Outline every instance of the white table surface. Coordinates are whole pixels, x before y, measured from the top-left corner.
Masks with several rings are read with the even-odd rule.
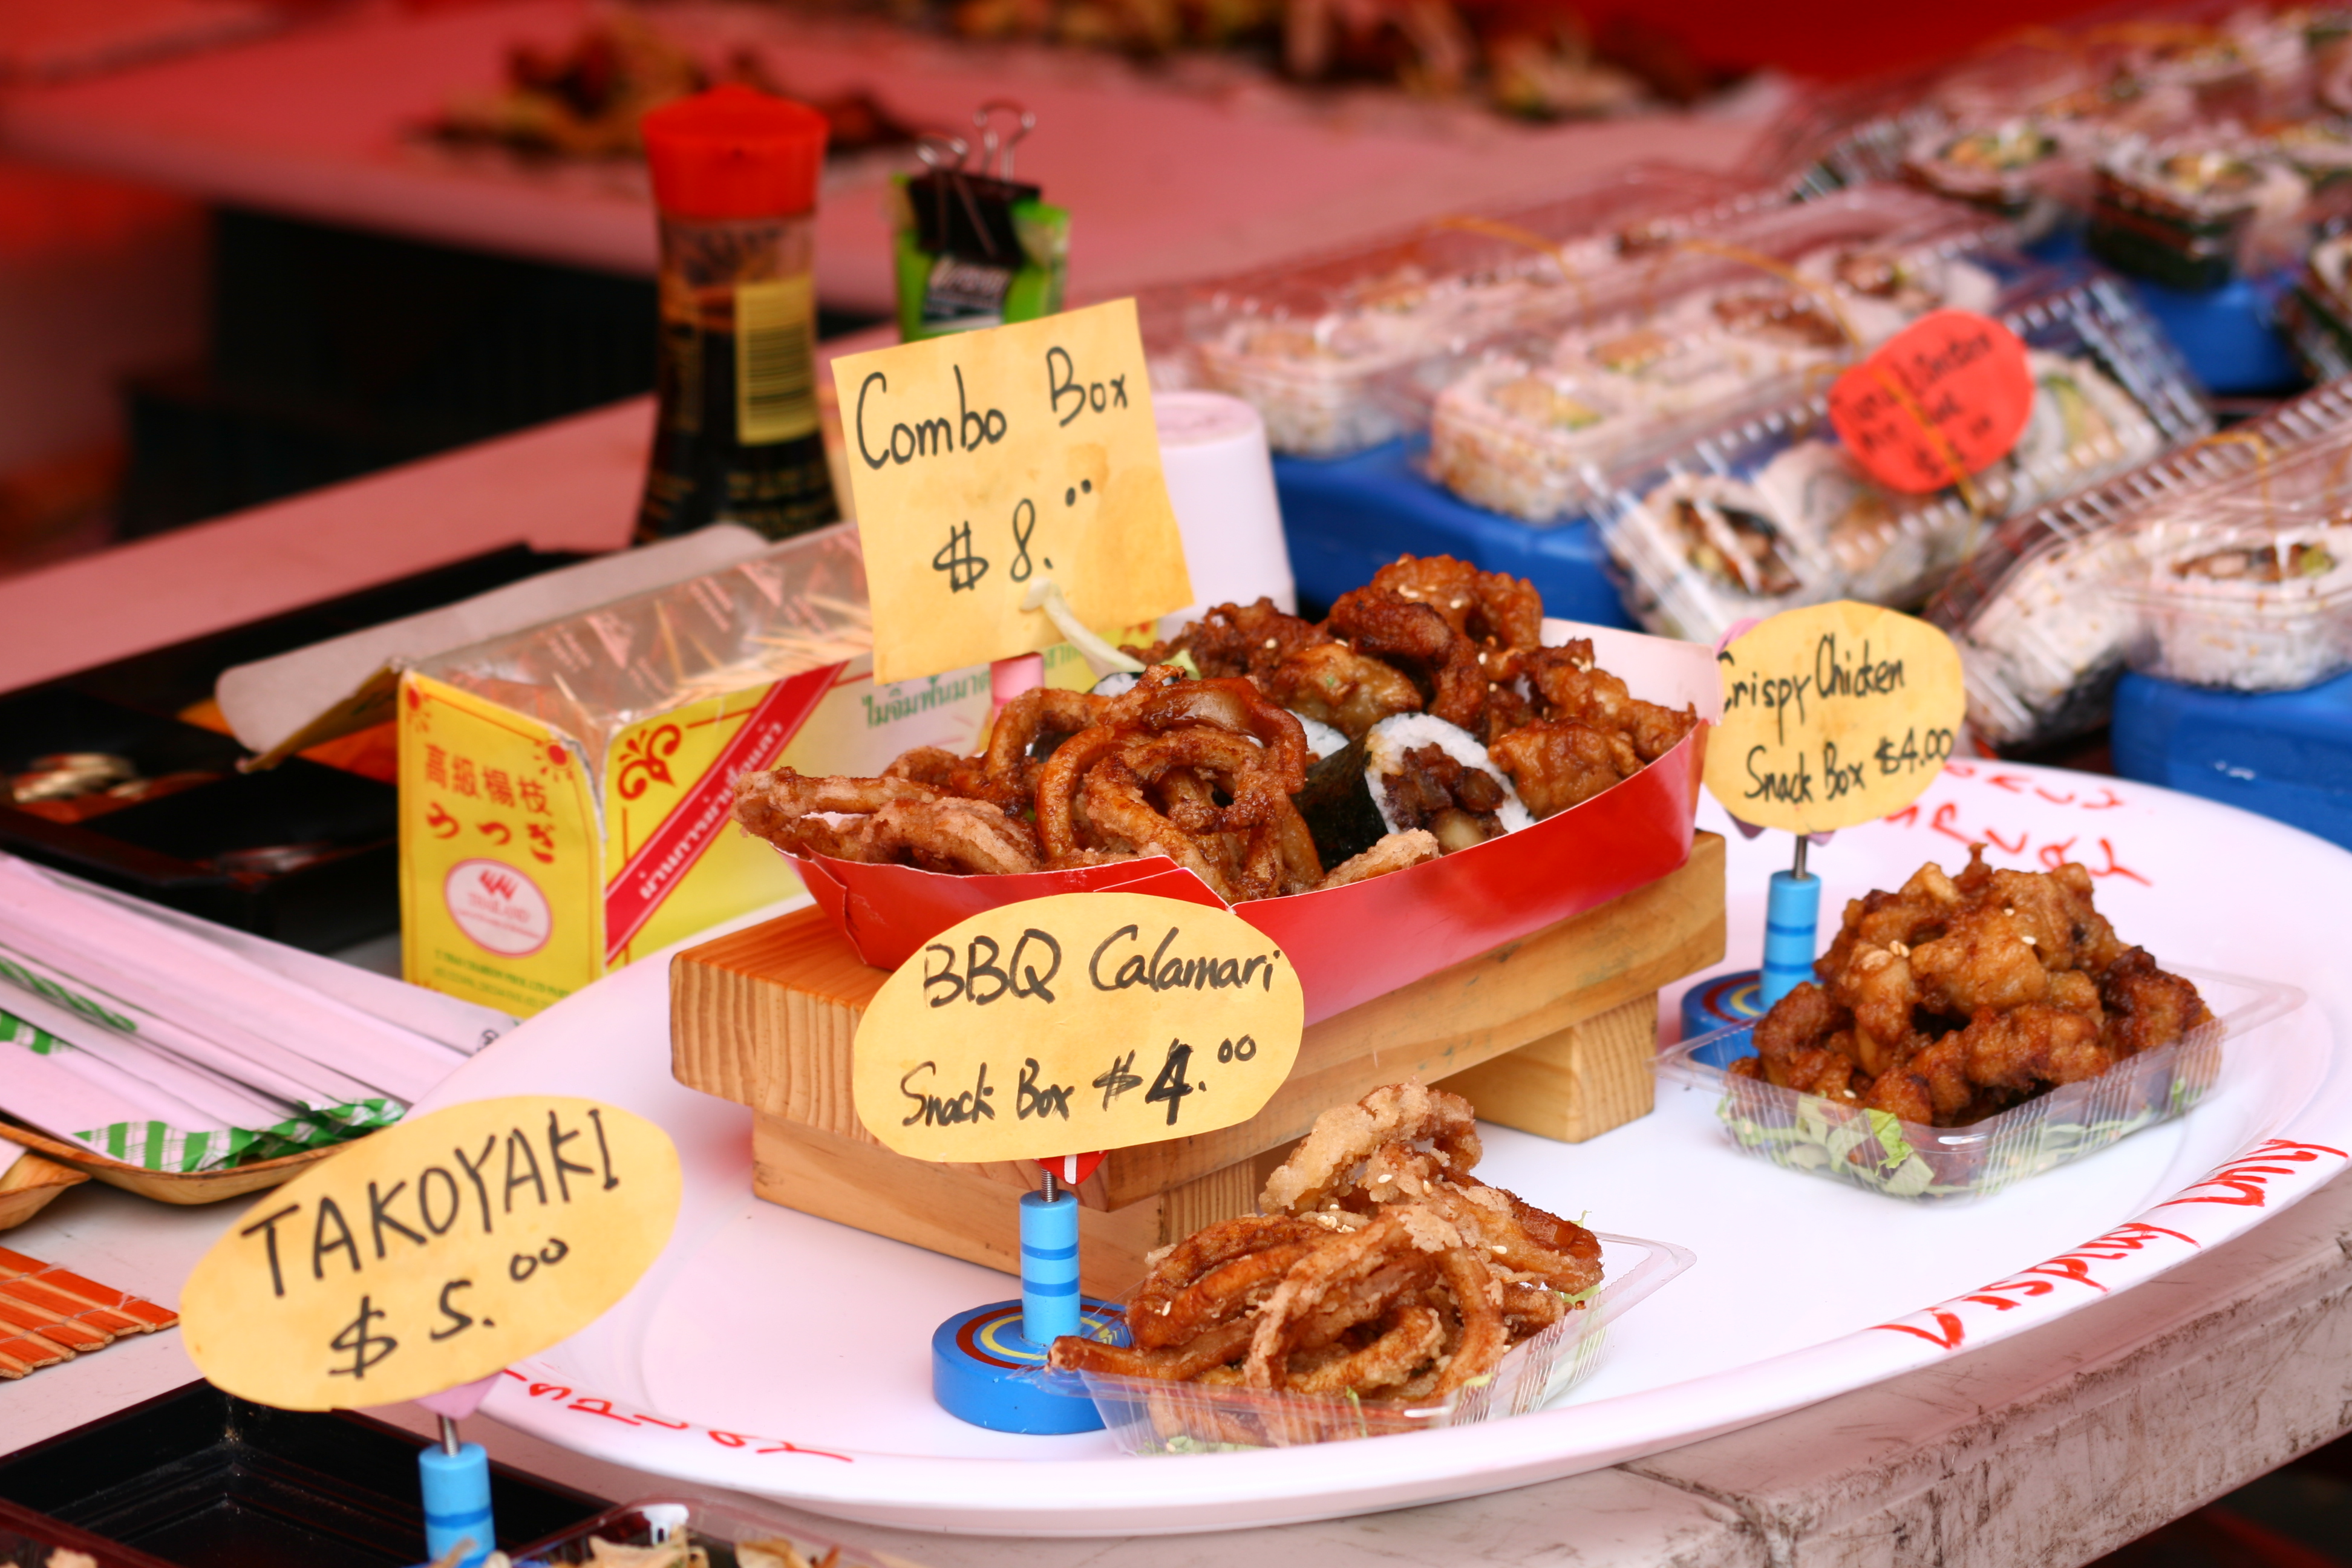
[[[660,24],[721,54],[733,40],[752,39],[786,86],[815,97],[868,89],[909,123],[962,126],[982,100],[1011,93],[1037,111],[1040,128],[1022,148],[1017,172],[1074,211],[1073,291],[1108,299],[1150,284],[1199,277],[1515,195],[1540,195],[1583,174],[1651,158],[1727,168],[1744,153],[1760,122],[1755,114],[1652,115],[1591,125],[1520,126],[1474,111],[1418,107],[1391,93],[1310,105],[1289,89],[1148,74],[1113,58],[1008,47],[981,48],[782,16],[774,8],[660,7]],[[420,12],[380,3],[262,40],[0,97],[0,144],[20,155],[132,178],[210,200],[440,242],[633,274],[650,274],[656,262],[652,210],[643,196],[577,170],[541,175],[469,166],[410,146],[403,132],[435,114],[453,91],[494,89],[510,43],[568,44],[589,13],[581,0],[522,0]],[[891,308],[890,254],[879,204],[884,166],[866,159],[829,177],[819,219],[818,294],[832,306],[880,311]]]
[[[941,1568],[1184,1568],[1196,1563],[1577,1564],[1583,1568],[1837,1568],[1892,1563],[1952,1568],[2063,1568],[2099,1556],[2340,1433],[2352,1416],[2352,1181],[2344,1178],[2257,1229],[2145,1286],[2031,1333],[1755,1427],[1604,1471],[1462,1502],[1267,1531],[1173,1538],[1031,1541],[935,1535],[826,1522],[761,1501],[780,1517]],[[92,1184],[73,1189],[0,1243],[169,1304],[194,1263],[246,1205],[173,1209]],[[0,1453],[10,1452],[195,1379],[175,1330],[120,1343],[0,1388]],[[712,1494],[574,1455],[477,1418],[465,1430],[498,1460],[612,1500]],[[378,1412],[421,1435],[436,1426],[420,1408]],[[1723,1331],[1739,1332],[1739,1313],[1727,1310]]]

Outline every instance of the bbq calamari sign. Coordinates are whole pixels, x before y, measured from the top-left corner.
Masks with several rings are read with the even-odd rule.
[[[316,1410],[398,1403],[478,1379],[571,1336],[623,1297],[666,1245],[680,1200],[680,1173],[674,1145],[657,1126],[625,1110],[581,1099],[532,1095],[457,1106],[373,1134],[261,1198],[197,1264],[180,1303],[187,1350],[210,1382],[232,1394],[282,1409]]]
[[[1806,834],[1854,826],[1900,810],[1921,794],[1949,759],[1965,710],[1960,661],[1948,636],[1921,620],[1880,607],[1842,601],[1778,614],[1733,641],[1717,654],[1724,694],[1722,724],[1709,742],[1705,783],[1728,813],[1743,822]]]
[[[1002,1162],[1130,1146],[1211,1131],[1253,1117],[1289,1076],[1303,1029],[1303,993],[1294,967],[1273,941],[1227,910],[1133,893],[1083,892],[1024,901],[975,915],[936,938],[893,974],[866,1007],[855,1041],[854,1101],[863,1125],[889,1149],[936,1162]]]

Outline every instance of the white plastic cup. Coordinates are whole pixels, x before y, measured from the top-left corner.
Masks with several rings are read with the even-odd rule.
[[[1154,390],[1153,405],[1168,491],[1181,532],[1195,605],[1161,619],[1159,632],[1166,637],[1211,605],[1225,603],[1247,605],[1265,595],[1286,612],[1296,612],[1296,586],[1285,538],[1264,423],[1249,403],[1219,392]]]

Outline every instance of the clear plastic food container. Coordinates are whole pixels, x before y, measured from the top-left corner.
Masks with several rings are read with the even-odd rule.
[[[1897,605],[1915,604],[1977,548],[1989,525],[2046,499],[2105,479],[2211,430],[2210,415],[2158,329],[2113,279],[2050,269],[2022,281],[2005,297],[2000,316],[2025,342],[2038,392],[2027,426],[2012,452],[1958,488],[1912,497],[1882,487],[1852,461],[1828,423],[1826,389],[1696,438],[1661,462],[1631,464],[1587,477],[1600,500],[1593,512],[1624,575],[1626,605],[1653,632],[1712,643],[1738,621],[1841,596]]]
[[[1425,223],[1402,233],[1198,285],[1163,302],[1153,314],[1174,313],[1183,354],[1174,373],[1244,397],[1259,409],[1276,451],[1338,457],[1404,434],[1410,416],[1377,394],[1378,378],[1477,343],[1517,323],[1550,319],[1574,309],[1624,249],[1639,254],[1663,238],[1777,199],[1713,174],[1651,163],[1591,179],[1543,204]]]
[[[1717,1030],[1668,1048],[1657,1058],[1660,1081],[1718,1096],[1717,1114],[1737,1145],[1785,1168],[1843,1181],[1889,1196],[1923,1201],[1981,1197],[2098,1151],[2137,1131],[2187,1113],[2210,1090],[2227,1067],[2227,1043],[2301,1007],[2306,995],[2290,985],[2174,966],[2196,984],[2215,1018],[2168,1047],[2127,1058],[2099,1077],[2055,1089],[1979,1122],[1948,1128],[1922,1125],[1880,1111],[1835,1102],[1729,1072],[1732,1062],[1754,1055],[1752,1023]]]
[[[511,1557],[517,1568],[542,1568],[599,1562],[593,1542],[635,1548],[677,1547],[676,1560],[643,1560],[648,1568],[910,1568],[903,1559],[879,1557],[814,1534],[795,1524],[787,1526],[746,1508],[716,1502],[656,1498],[616,1507],[563,1532],[519,1550]],[[688,1554],[695,1548],[703,1554],[698,1559]]]
[[[1603,1247],[1604,1280],[1584,1302],[1548,1329],[1513,1348],[1490,1376],[1443,1402],[1412,1406],[1346,1398],[1081,1373],[1054,1374],[1083,1384],[1120,1450],[1134,1455],[1173,1455],[1298,1446],[1428,1430],[1531,1412],[1560,1397],[1599,1366],[1611,1323],[1694,1264],[1696,1255],[1671,1243],[1596,1233]],[[1102,1331],[1110,1342],[1126,1343],[1124,1323],[1113,1322]]]
[[[1592,500],[1584,474],[1661,453],[1699,431],[1826,385],[1852,360],[1937,307],[1987,311],[2029,264],[1991,247],[2002,228],[1982,215],[1900,189],[1874,188],[1756,215],[1706,237],[1708,247],[1683,252],[1675,270],[1652,278],[1630,268],[1601,282],[1572,322],[1505,336],[1435,395],[1428,464],[1433,477],[1471,501],[1541,526],[1580,513]],[[1385,384],[1402,399],[1412,395],[1398,377]]]
[[[2208,134],[2171,147],[2128,142],[2100,161],[2087,239],[2092,251],[2124,270],[2180,289],[2201,290],[2219,287],[2237,273],[2258,215],[2290,220],[2308,198],[2311,189],[2302,174],[2266,146],[2246,144],[2236,135]]]
[[[2011,749],[2048,744],[2095,730],[2106,721],[2115,679],[2145,634],[2140,608],[2109,589],[2114,581],[2144,563],[2142,528],[2173,510],[2264,479],[2285,491],[2315,473],[2321,485],[2352,437],[2352,390],[2323,386],[2230,432],[2013,517],[1997,528],[1928,603],[1925,616],[1952,636],[1962,658],[1969,724],[1981,740]]]
[[[2352,513],[2339,506],[2315,517],[2240,500],[2178,510],[2143,530],[2139,549],[2110,586],[2117,597],[2138,611],[2145,626],[2130,653],[2133,668],[2188,684],[2249,691],[2300,689],[2352,668]]]

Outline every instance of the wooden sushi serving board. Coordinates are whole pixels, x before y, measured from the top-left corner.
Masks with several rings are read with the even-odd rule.
[[[1291,1078],[1255,1119],[1201,1136],[1111,1152],[1081,1187],[1084,1288],[1112,1294],[1133,1286],[1146,1252],[1216,1219],[1254,1210],[1265,1176],[1324,1110],[1408,1076],[1443,1083],[1473,1100],[1485,1119],[1555,1138],[1579,1142],[1650,1110],[1656,994],[1661,986],[1719,961],[1725,950],[1723,840],[1701,832],[1682,868],[1621,898],[1307,1027]],[[859,1016],[889,973],[866,964],[822,913],[811,908],[679,953],[671,971],[673,1071],[680,1082],[754,1110],[755,1191],[788,1207],[1017,1273],[1016,1212],[1010,1194],[1038,1184],[1034,1165],[930,1165],[887,1152],[858,1122],[851,1099],[851,1049]]]

